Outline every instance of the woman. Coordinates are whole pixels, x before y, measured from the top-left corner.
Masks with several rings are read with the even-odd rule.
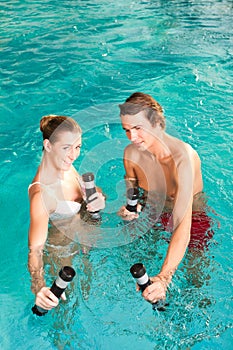
[[[49,288],[45,286],[44,275],[43,250],[48,237],[48,225],[50,224],[59,227],[59,221],[72,219],[75,216],[79,216],[80,209],[85,197],[85,190],[81,178],[72,164],[78,157],[80,153],[81,143],[81,128],[72,118],[61,116],[50,115],[42,118],[40,122],[40,129],[43,135],[43,155],[41,163],[33,180],[29,188],[30,210],[29,245],[29,258],[28,265],[32,280],[32,290],[36,295],[36,304],[42,308],[48,310],[58,305],[58,299],[51,293]],[[98,191],[95,200],[96,194],[93,195],[93,201],[87,204],[86,209],[90,212],[94,212],[105,208],[105,200],[103,195]]]
[[[131,144],[127,146],[124,152],[124,165],[126,173],[126,179],[128,186],[138,186],[149,196],[148,200],[153,206],[153,195],[149,193],[154,193],[162,202],[162,207],[160,218],[156,217],[154,221],[159,220],[163,228],[168,231],[172,230],[172,234],[164,261],[160,271],[156,276],[151,278],[154,283],[147,287],[143,293],[144,298],[152,303],[165,298],[167,289],[174,273],[184,256],[192,235],[199,239],[205,240],[206,230],[210,229],[210,221],[203,211],[202,191],[203,185],[200,159],[196,151],[188,144],[170,135],[165,132],[165,119],[161,106],[149,95],[138,92],[131,95],[120,107],[120,113],[122,125]],[[137,219],[139,214],[129,213],[126,208],[122,207],[119,214],[126,220]],[[202,214],[196,219],[192,215],[194,211]]]

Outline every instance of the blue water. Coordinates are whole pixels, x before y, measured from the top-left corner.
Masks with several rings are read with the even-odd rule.
[[[232,109],[233,5],[231,0],[194,1],[121,1],[110,2],[105,0],[35,1],[1,1],[0,86],[1,90],[0,111],[0,206],[1,237],[0,346],[2,350],[21,349],[134,349],[232,349],[232,234],[233,230],[232,209]],[[151,307],[135,291],[135,285],[129,273],[130,264],[142,260],[152,276],[158,272],[167,247],[166,241],[157,237],[153,230],[139,239],[127,237],[122,241],[121,227],[115,213],[124,201],[124,193],[122,156],[127,140],[120,126],[118,105],[134,91],[143,91],[155,97],[165,109],[168,132],[190,143],[200,154],[206,191],[215,234],[206,251],[198,255],[187,254],[174,277],[168,296],[170,305],[165,313],[153,313]],[[40,117],[48,113],[73,116],[80,124],[84,132],[82,154],[75,164],[81,173],[86,169],[95,171],[97,184],[108,194],[103,230],[109,235],[104,238],[105,246],[97,245],[89,253],[75,256],[72,263],[77,271],[77,276],[67,294],[67,301],[41,319],[34,317],[30,311],[35,299],[30,291],[30,280],[27,268],[27,233],[29,221],[27,189],[41,158],[41,139],[39,124]],[[54,277],[48,266],[46,278],[49,286]]]

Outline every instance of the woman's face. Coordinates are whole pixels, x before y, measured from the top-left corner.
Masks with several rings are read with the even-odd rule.
[[[62,132],[58,135],[58,139],[55,143],[51,144],[49,141],[49,149],[48,147],[50,159],[53,163],[55,167],[59,170],[65,171],[69,170],[74,161],[77,159],[80,153],[81,143],[81,134],[76,132],[74,133],[68,131]]]

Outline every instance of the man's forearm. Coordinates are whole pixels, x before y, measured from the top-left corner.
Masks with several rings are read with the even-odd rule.
[[[181,233],[182,227],[177,227],[172,236],[165,259],[160,272],[158,275],[168,283],[170,283],[172,277],[183,258],[185,254],[190,238],[190,230],[189,228],[185,228],[186,233],[185,235]]]

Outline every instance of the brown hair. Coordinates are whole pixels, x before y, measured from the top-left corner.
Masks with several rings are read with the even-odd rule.
[[[119,105],[121,115],[135,115],[142,111],[146,112],[145,113],[145,117],[148,119],[152,126],[155,126],[158,122],[162,128],[165,129],[165,117],[163,114],[163,110],[160,104],[153,98],[149,95],[144,93],[138,92],[136,92],[126,99],[125,103]]]
[[[65,131],[76,132],[81,134],[82,132],[81,128],[75,120],[69,117],[63,116],[52,115],[48,115],[41,118],[40,123],[40,129],[43,135],[43,140],[48,139],[52,143],[56,142],[58,138],[58,134]]]

